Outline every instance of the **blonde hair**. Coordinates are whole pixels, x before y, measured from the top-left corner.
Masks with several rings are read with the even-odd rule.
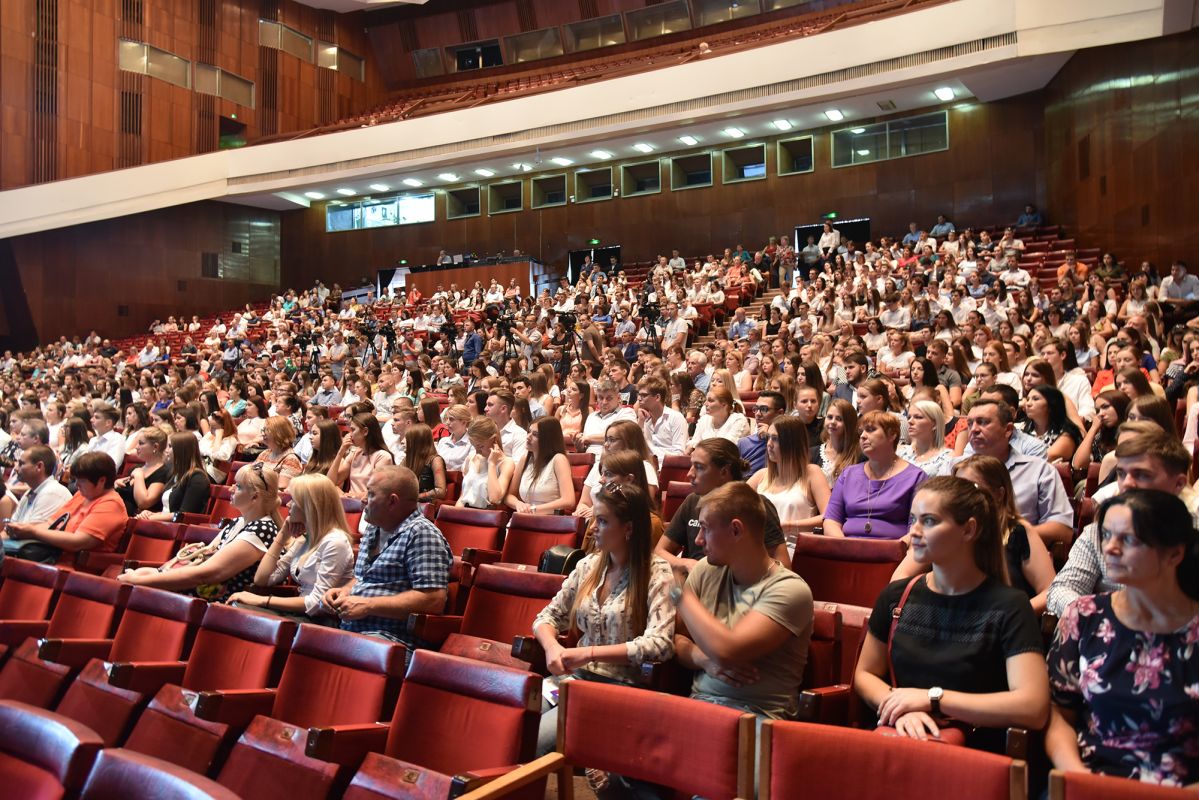
[[[289,483],[288,490],[300,510],[304,521],[305,533],[305,560],[309,560],[315,555],[315,551],[321,540],[332,531],[339,530],[349,535],[349,527],[342,504],[340,492],[327,476],[318,474],[307,474],[296,477]]]
[[[933,447],[938,450],[945,446],[945,429],[946,421],[944,413],[939,403],[925,399],[915,399],[910,404],[909,408],[913,408],[919,411],[933,423],[934,434],[933,439]]]
[[[283,520],[280,510],[279,475],[274,469],[259,462],[241,467],[236,474],[235,480],[238,485],[247,491],[260,491],[262,495],[262,505],[265,516],[273,520],[277,527],[282,527]]]
[[[467,407],[461,404],[456,404],[448,407],[441,415],[443,422],[455,420],[467,423],[471,422],[471,415]]]
[[[145,442],[155,447],[159,453],[164,452],[168,441],[168,433],[161,428],[153,425],[142,429],[139,434],[141,441]],[[171,431],[172,435],[175,432]]]

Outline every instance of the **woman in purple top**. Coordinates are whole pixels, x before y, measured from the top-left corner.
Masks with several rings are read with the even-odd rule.
[[[861,451],[868,461],[845,468],[835,483],[827,506],[823,527],[824,535],[872,538],[897,539],[907,535],[911,505],[917,489],[928,477],[923,469],[898,457],[896,452],[900,434],[900,424],[895,416],[883,411],[870,411],[859,419]]]

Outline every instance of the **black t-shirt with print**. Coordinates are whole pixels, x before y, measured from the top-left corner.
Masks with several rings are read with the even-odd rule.
[[[699,494],[693,493],[687,497],[676,511],[665,533],[667,538],[683,548],[680,556],[697,560],[704,557],[703,549],[696,545],[696,536],[699,530],[699,503],[702,498]],[[771,501],[762,496],[766,515],[764,535],[766,549],[772,554],[777,547],[785,542],[777,510]]]

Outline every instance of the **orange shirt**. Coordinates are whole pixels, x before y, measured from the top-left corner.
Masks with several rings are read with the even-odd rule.
[[[123,502],[115,491],[109,491],[85,508],[86,499],[78,492],[52,515],[51,520],[56,519],[64,513],[69,513],[70,517],[63,530],[72,533],[81,532],[100,540],[100,544],[93,549],[98,552],[113,552],[120,542],[129,519]]]

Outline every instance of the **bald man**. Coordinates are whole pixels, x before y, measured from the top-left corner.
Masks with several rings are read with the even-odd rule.
[[[362,539],[353,577],[347,585],[331,589],[324,595],[324,604],[340,617],[342,629],[378,636],[404,644],[409,650],[428,645],[407,632],[406,618],[413,613],[442,613],[445,604],[452,553],[443,535],[421,512],[418,500],[418,481],[412,470],[399,466],[388,466],[374,471],[368,480],[365,516],[369,526]]]

